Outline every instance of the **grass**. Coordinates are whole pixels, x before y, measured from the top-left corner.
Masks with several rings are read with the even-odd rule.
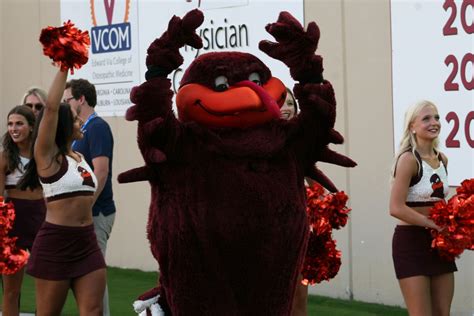
[[[107,272],[109,293],[110,311],[112,316],[138,315],[133,310],[132,303],[139,295],[157,285],[157,272],[145,272],[137,270],[127,269],[123,269],[108,267]],[[21,309],[22,312],[34,313],[35,309],[34,286],[34,282],[32,277],[26,275],[22,286]],[[62,316],[74,316],[78,315],[77,309],[72,292],[70,291],[65,305],[63,309]]]
[[[113,268],[109,267],[107,271],[108,277],[110,308],[112,316],[123,316],[136,315],[133,310],[132,305],[133,301],[138,295],[155,286],[157,278],[157,273],[153,272],[145,272],[136,270]],[[406,310],[399,308],[353,301],[341,300],[318,296],[310,296],[308,302],[308,315],[327,316],[373,316],[377,315],[392,316],[407,316]],[[34,302],[34,288],[33,279],[26,275],[22,290],[21,311],[33,313],[35,309]],[[74,316],[78,315],[72,293],[70,292],[62,314],[64,316]]]
[[[407,316],[408,314],[406,310],[401,308],[376,304],[366,303],[355,301],[342,300],[319,296],[309,296],[308,303],[308,315],[327,316],[376,316],[380,315],[387,316]]]

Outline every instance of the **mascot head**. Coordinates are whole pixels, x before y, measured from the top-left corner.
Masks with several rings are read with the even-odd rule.
[[[176,98],[179,119],[184,122],[195,122],[201,125],[213,128],[234,127],[246,128],[260,125],[272,120],[280,118],[280,108],[283,104],[286,96],[286,88],[280,80],[272,76],[270,70],[256,57],[248,53],[236,52],[214,52],[201,55],[195,59],[186,71],[182,79]]]

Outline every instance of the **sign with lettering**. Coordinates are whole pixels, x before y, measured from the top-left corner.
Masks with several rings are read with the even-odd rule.
[[[173,84],[173,89],[177,90],[183,72],[194,59],[201,54],[213,51],[240,51],[252,53],[264,61],[272,71],[273,75],[279,78],[287,85],[292,87],[294,83],[290,77],[288,69],[284,64],[265,55],[258,48],[258,42],[263,39],[273,39],[265,30],[265,25],[276,21],[280,11],[290,11],[303,25],[303,0],[280,1],[256,0],[157,0],[153,1],[139,0],[101,0],[77,1],[61,0],[61,17],[63,21],[71,20],[78,28],[89,31],[91,38],[90,60],[86,65],[75,73],[71,78],[84,78],[96,85],[98,100],[96,111],[102,116],[122,116],[131,103],[128,97],[132,88],[144,81],[146,53],[148,46],[167,29],[168,22],[173,15],[182,16],[192,9],[199,8],[205,15],[204,23],[197,31],[203,40],[203,48],[198,50],[188,47],[180,49],[184,59],[184,64],[169,76]]]
[[[391,0],[392,26],[393,112],[394,124],[395,146],[397,150],[403,128],[404,113],[407,107],[419,100],[426,99],[437,105],[441,119],[442,130],[439,138],[442,151],[446,154],[449,160],[448,168],[450,185],[458,186],[463,179],[474,177],[474,37],[474,0],[433,0],[413,1]]]

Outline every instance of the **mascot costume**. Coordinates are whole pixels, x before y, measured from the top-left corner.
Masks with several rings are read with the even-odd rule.
[[[138,120],[138,144],[145,162],[144,166],[121,173],[119,182],[149,181],[152,192],[147,231],[153,254],[160,266],[160,286],[142,297],[135,309],[144,313],[152,311],[173,315],[290,315],[295,286],[304,260],[309,230],[305,207],[304,177],[311,177],[332,191],[336,190],[333,184],[314,164],[319,161],[350,167],[356,166],[352,160],[329,149],[327,145],[343,143],[343,137],[333,129],[336,115],[336,103],[333,88],[323,77],[322,58],[315,53],[320,35],[317,25],[312,21],[305,30],[297,20],[287,12],[281,12],[278,21],[265,27],[277,41],[262,41],[259,48],[270,56],[285,63],[295,81],[294,92],[302,111],[291,121],[280,120],[280,109],[286,97],[286,88],[256,56],[240,52],[214,52],[198,56],[185,72],[176,96],[178,119],[173,112],[171,83],[167,76],[184,62],[178,50],[185,45],[200,49],[203,43],[195,31],[203,22],[203,14],[197,9],[180,18],[175,16],[170,20],[167,31],[150,45],[147,52],[147,81],[132,90],[130,99],[134,104],[126,113],[126,120]]]

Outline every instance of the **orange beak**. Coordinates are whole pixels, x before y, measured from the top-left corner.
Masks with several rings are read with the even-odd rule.
[[[283,105],[286,94],[286,88],[279,79],[273,77],[267,82],[262,87],[250,81],[243,81],[234,85],[227,90],[222,92],[218,92],[199,84],[191,83],[180,88],[177,95],[176,100],[179,116],[184,121],[197,121],[199,122],[207,116],[223,117],[230,116],[248,115],[254,113],[256,116],[265,114],[266,117],[272,117],[276,119],[280,117],[280,113],[279,108]]]

